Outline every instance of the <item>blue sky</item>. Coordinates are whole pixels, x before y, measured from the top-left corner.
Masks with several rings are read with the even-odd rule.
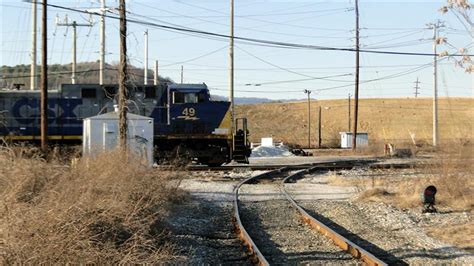
[[[235,96],[240,97],[263,97],[275,99],[295,99],[304,97],[304,89],[313,90],[312,97],[321,99],[344,98],[353,91],[355,56],[354,52],[287,49],[247,44],[237,41],[235,49]],[[354,1],[277,1],[235,0],[235,35],[245,37],[284,42],[345,48],[354,47]],[[437,12],[446,1],[368,1],[360,0],[361,49],[427,53],[432,52],[432,30],[425,25],[440,18],[446,26],[439,35],[446,37],[451,45],[458,47],[470,47],[473,52],[473,40],[454,16]],[[143,33],[147,28],[149,32],[149,68],[153,66],[154,60],[160,60],[160,74],[179,81],[181,64],[184,66],[184,83],[207,83],[213,94],[228,95],[228,40],[220,38],[208,38],[129,23],[128,47],[130,63],[137,66],[143,66]],[[414,81],[418,78],[421,82],[420,97],[431,97],[433,84],[432,57],[420,56],[382,55],[361,53],[361,80],[379,80],[360,84],[361,98],[391,97],[413,97]],[[128,4],[129,18],[225,34],[229,34],[229,1],[219,0],[146,1],[130,0]],[[21,1],[1,0],[1,52],[0,65],[30,64],[31,23],[31,4]],[[55,16],[63,17],[67,13],[69,18],[83,24],[88,19],[86,15],[50,8],[48,24],[49,30],[49,63],[71,63],[72,32],[54,25]],[[439,62],[439,83],[441,96],[473,96],[473,74],[467,74],[450,59]],[[99,39],[98,23],[91,28],[78,28],[78,61],[98,61]],[[119,44],[118,21],[107,18],[107,63],[118,62]],[[99,1],[90,0],[50,1],[49,3],[80,9],[95,8],[99,6]],[[451,47],[443,45],[438,47],[438,51],[455,51]],[[118,1],[107,0],[108,7],[118,7]],[[324,80],[307,77],[331,77]]]

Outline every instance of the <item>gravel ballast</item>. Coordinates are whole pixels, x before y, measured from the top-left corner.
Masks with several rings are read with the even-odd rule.
[[[298,213],[280,192],[279,181],[278,183],[258,185],[245,185],[241,188],[240,197],[240,211],[242,222],[244,226],[270,264],[292,265],[299,264],[344,264],[348,263],[355,264],[359,261],[354,259],[351,256],[340,249],[327,238],[314,230],[304,223]]]
[[[313,230],[301,221],[299,216],[289,203],[284,200],[273,200],[269,201],[247,202],[241,205],[241,211],[242,223],[270,264],[290,265],[301,264],[319,264],[334,263],[341,264],[358,262],[348,254],[342,251],[324,236]]]

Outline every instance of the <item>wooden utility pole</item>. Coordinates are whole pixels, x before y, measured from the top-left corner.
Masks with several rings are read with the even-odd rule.
[[[184,78],[184,68],[182,64],[181,66],[181,84],[183,84]]]
[[[127,143],[127,106],[126,108],[127,90],[126,85],[128,76],[127,73],[127,59],[126,52],[127,54],[126,41],[127,28],[126,25],[126,9],[125,0],[120,0],[119,6],[120,20],[120,56],[119,79],[119,131],[120,147],[125,150]]]
[[[48,143],[47,144],[48,136],[48,115],[47,111],[48,105],[48,94],[47,85],[48,87],[47,78],[48,77],[47,70],[47,0],[43,0],[42,5],[42,54],[41,77],[41,85],[40,108],[40,118],[41,144],[41,148],[44,153],[47,149]]]
[[[234,108],[234,0],[231,0],[230,25],[230,33],[229,54],[229,99],[230,103],[231,125],[231,131],[233,135],[235,125],[234,124],[234,115],[235,117]]]
[[[319,106],[318,124],[318,148],[321,148],[322,144],[322,119],[321,121],[322,117],[322,108],[323,107]]]
[[[352,145],[352,150],[355,151],[356,149],[357,132],[358,116],[358,111],[359,89],[359,17],[358,0],[355,0],[355,4],[356,26],[356,30],[355,28],[356,34],[356,65],[355,82],[354,105],[355,103],[354,110],[354,120],[353,124]]]
[[[311,148],[311,116],[310,101],[310,97],[311,91],[309,90],[304,90],[304,94],[305,92],[307,95],[308,113],[308,149]]]

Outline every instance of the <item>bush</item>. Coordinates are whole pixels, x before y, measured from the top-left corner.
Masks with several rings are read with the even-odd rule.
[[[78,263],[151,263],[172,255],[173,248],[166,243],[165,218],[173,202],[183,200],[185,195],[177,189],[176,174],[148,169],[116,152],[105,154],[91,160],[80,160],[76,167],[72,168],[56,162],[49,163],[38,157],[26,158],[19,153],[5,152],[0,153],[0,234],[0,261],[7,264],[20,263],[37,264],[46,262],[55,264]]]

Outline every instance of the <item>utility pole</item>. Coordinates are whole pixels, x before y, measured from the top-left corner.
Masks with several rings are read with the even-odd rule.
[[[355,90],[354,99],[355,97],[354,115],[352,143],[352,150],[355,151],[356,149],[357,130],[358,118],[358,111],[359,89],[359,37],[359,17],[358,0],[355,0],[355,4],[356,26],[356,30],[355,28],[356,34],[356,64],[355,85]]]
[[[144,39],[145,37],[144,43],[145,41],[144,62],[144,85],[148,85],[148,31],[147,29],[144,33]]]
[[[72,61],[72,67],[71,82],[72,84],[76,84],[76,74],[77,54],[77,29],[75,29],[79,26],[92,27],[92,23],[90,20],[89,24],[79,24],[74,21],[70,24],[69,21],[67,14],[64,22],[61,22],[57,17],[56,24],[57,26],[61,26],[72,27],[73,29],[73,36]]]
[[[155,60],[154,76],[154,85],[158,85],[159,81],[158,74],[158,60]]]
[[[36,75],[37,53],[37,2],[36,0],[32,0],[32,39],[31,56],[30,85],[30,90],[35,90],[36,88],[36,83],[37,79]]]
[[[105,64],[105,15],[107,11],[106,9],[106,5],[105,0],[101,0],[100,21],[100,50],[99,71],[99,84],[102,85],[104,84],[105,72],[104,74]]]
[[[348,97],[348,132],[350,132],[351,126],[351,95],[349,92]]]
[[[183,65],[181,65],[181,84],[183,84],[183,74],[184,76],[183,72],[184,70],[183,69]]]
[[[318,148],[321,148],[322,144],[322,119],[321,121],[322,117],[322,108],[323,107],[319,106],[318,124]]]
[[[433,58],[433,80],[434,78],[433,84],[434,82],[433,91],[433,145],[435,148],[438,144],[439,137],[438,120],[438,99],[437,76],[437,59],[438,55],[437,54],[438,34],[438,30],[439,28],[445,26],[441,24],[440,20],[437,20],[436,23],[432,23],[428,25],[431,26],[433,30],[433,53],[434,57]]]
[[[47,71],[47,0],[43,0],[42,3],[42,54],[41,77],[41,84],[40,107],[40,120],[41,142],[41,148],[45,153],[47,149],[48,129],[47,125],[48,117],[47,109],[48,107],[48,94],[47,87],[48,85],[47,80],[48,76]]]
[[[234,122],[235,117],[234,108],[234,0],[231,0],[230,25],[230,33],[229,54],[229,98],[230,102],[231,120],[231,129],[232,135],[235,127]]]
[[[417,97],[420,93],[419,92],[419,88],[420,90],[419,84],[421,83],[418,78],[417,76],[417,80],[413,83],[415,83],[415,88],[414,86],[415,91],[414,93],[416,99]]]
[[[308,113],[308,149],[311,148],[311,116],[310,101],[310,97],[311,91],[306,89],[305,88],[304,93],[307,94]]]
[[[126,38],[127,34],[126,19],[126,9],[125,0],[120,0],[119,4],[120,22],[120,56],[119,79],[119,132],[120,146],[122,149],[126,149],[127,143],[127,110],[126,106],[127,90],[126,85],[128,77],[127,72],[127,53]]]

